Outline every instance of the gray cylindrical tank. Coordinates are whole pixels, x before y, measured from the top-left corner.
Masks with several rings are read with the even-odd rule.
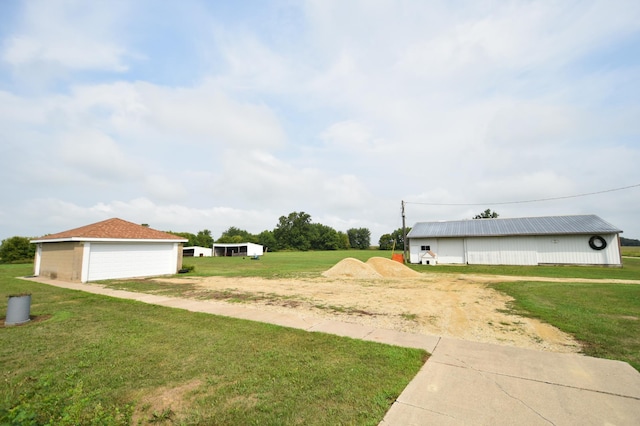
[[[5,322],[5,326],[22,324],[30,321],[30,313],[31,297],[30,293],[25,295],[10,295],[8,300],[7,311]]]

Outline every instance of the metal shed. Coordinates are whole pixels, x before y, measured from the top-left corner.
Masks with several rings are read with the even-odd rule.
[[[199,246],[189,246],[187,247],[183,247],[183,257],[211,257],[213,254],[212,248],[203,247]]]
[[[619,235],[622,231],[595,215],[574,215],[541,217],[481,219],[416,223],[407,236],[410,254],[409,263],[438,264],[536,265],[549,264],[565,264],[621,266],[620,243]]]
[[[231,244],[215,243],[213,246],[213,256],[251,256],[253,257],[262,256],[264,252],[263,246],[258,244],[246,242],[246,243]]]

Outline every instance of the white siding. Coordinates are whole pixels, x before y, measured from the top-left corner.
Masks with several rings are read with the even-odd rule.
[[[617,234],[600,235],[607,243],[606,249],[594,250],[589,245],[590,235],[570,235],[494,237],[442,238],[410,239],[410,263],[421,263],[421,256],[426,253],[420,247],[430,245],[432,251],[438,255],[438,263],[445,264],[460,263],[498,265],[576,264],[581,265],[620,265],[620,254]]]
[[[445,264],[461,264],[466,263],[465,254],[465,243],[463,238],[439,238],[437,241],[437,250],[433,250],[437,255],[437,262]]]
[[[602,250],[594,250],[589,245],[589,240],[592,235],[584,235],[537,237],[538,260],[540,264],[574,264],[595,265],[599,264],[620,265],[620,257],[617,234],[610,234],[600,236],[605,239],[607,244],[606,248]]]
[[[176,273],[177,265],[177,243],[92,243],[88,265],[87,280],[92,281],[110,279],[171,274]]]
[[[536,241],[535,237],[479,237],[475,238],[467,238],[467,260],[469,264],[504,265],[537,265]]]
[[[422,258],[426,253],[426,251],[421,249],[422,246],[429,246],[434,253],[438,253],[438,240],[434,238],[432,239],[409,239],[409,262],[417,264],[417,263],[421,263]]]

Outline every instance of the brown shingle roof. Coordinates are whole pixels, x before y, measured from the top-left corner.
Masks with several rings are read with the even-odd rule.
[[[113,218],[81,227],[35,239],[37,241],[68,239],[81,239],[85,238],[90,239],[96,238],[113,239],[160,240],[184,240],[184,238],[130,222],[117,218]]]

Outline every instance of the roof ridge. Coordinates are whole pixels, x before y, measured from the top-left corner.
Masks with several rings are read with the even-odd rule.
[[[184,241],[185,239],[176,235],[131,222],[115,217],[58,233],[46,235],[33,241],[62,240],[105,239],[155,240],[180,240]]]

